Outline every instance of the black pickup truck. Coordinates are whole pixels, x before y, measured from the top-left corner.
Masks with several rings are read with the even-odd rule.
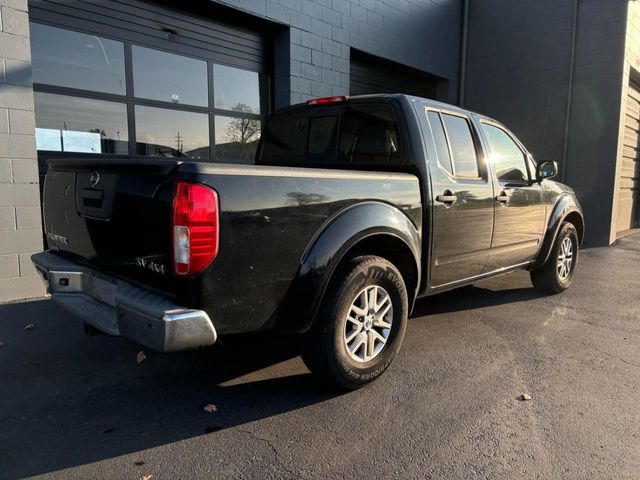
[[[44,189],[44,222],[49,251],[32,256],[55,302],[83,320],[92,329],[129,338],[156,350],[172,351],[214,344],[219,335],[271,330],[301,336],[304,363],[314,372],[345,388],[357,388],[380,376],[398,353],[414,300],[518,269],[529,269],[535,289],[557,294],[570,286],[584,232],[583,214],[572,189],[548,179],[556,175],[557,165],[549,161],[536,164],[523,145],[503,125],[485,116],[426,99],[397,94],[317,99],[278,111],[266,121],[254,165],[211,164],[187,159],[70,158],[49,160]]]

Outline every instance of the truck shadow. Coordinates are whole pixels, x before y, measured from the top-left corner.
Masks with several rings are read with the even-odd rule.
[[[301,361],[296,341],[290,338],[262,335],[225,338],[213,347],[196,351],[166,354],[152,352],[124,339],[102,336],[87,338],[82,332],[81,323],[47,300],[0,305],[0,458],[0,478],[21,478],[134,453],[137,460],[144,460],[145,450],[202,435],[215,435],[217,431],[322,403],[341,394],[315,381]],[[540,296],[529,287],[498,291],[478,287],[469,287],[418,301],[412,317],[451,312],[534,299]],[[146,357],[140,364],[135,360],[141,349]],[[214,405],[214,412],[205,412],[205,405]],[[367,395],[366,389],[348,395]]]
[[[123,339],[102,336],[87,338],[81,331],[81,324],[47,300],[0,305],[0,446],[0,478],[23,478],[147,449],[269,417],[325,401],[340,394],[314,382],[300,359],[296,343],[287,338],[266,336],[224,339],[220,345],[197,351],[166,354],[145,351],[146,359],[138,364],[135,358],[141,347]],[[215,405],[215,412],[205,412],[204,406]]]

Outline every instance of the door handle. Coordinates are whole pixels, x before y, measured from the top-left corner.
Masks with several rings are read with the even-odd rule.
[[[445,204],[445,206],[451,206],[456,200],[457,202],[457,196],[453,194],[452,193],[451,191],[447,190],[441,195],[436,196],[436,201]]]
[[[507,195],[504,191],[495,197],[495,200],[504,204],[505,204],[509,201],[510,197],[511,196]]]

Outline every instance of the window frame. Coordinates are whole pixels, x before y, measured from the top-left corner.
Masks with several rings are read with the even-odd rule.
[[[514,134],[503,125],[496,121],[490,119],[482,118],[479,122],[481,126],[482,134],[485,138],[490,156],[493,152],[491,143],[487,135],[483,130],[482,125],[486,125],[491,126],[503,132],[513,141],[517,148],[521,151],[525,168],[527,173],[528,181],[501,181],[498,177],[492,165],[492,171],[496,181],[502,185],[511,184],[521,186],[529,186],[535,183],[530,167],[529,153],[521,142],[517,138]]]
[[[107,153],[91,154],[95,158],[132,158],[140,159],[149,157],[137,154],[137,145],[135,105],[207,114],[209,122],[209,162],[215,163],[215,116],[221,116],[259,120],[264,128],[265,120],[272,108],[272,97],[271,74],[245,69],[195,54],[186,54],[178,49],[172,50],[164,46],[143,41],[134,41],[107,34],[92,32],[85,28],[61,24],[38,18],[30,20],[30,22],[75,32],[93,35],[122,43],[124,52],[125,94],[123,95],[34,82],[33,87],[34,92],[38,92],[120,103],[125,105],[128,128],[128,155]],[[207,106],[180,104],[159,100],[136,97],[133,85],[133,58],[132,49],[133,45],[206,62],[207,88]],[[260,113],[238,112],[216,108],[214,96],[215,89],[213,68],[214,64],[222,65],[258,74],[260,102]],[[37,155],[52,158],[86,156],[86,153],[61,151],[37,150]],[[194,161],[204,161],[195,158]]]
[[[430,120],[428,116],[428,112],[436,112],[439,116],[447,144],[452,171],[450,172],[443,166],[436,152],[438,167],[449,177],[455,180],[460,180],[478,182],[478,181],[487,182],[487,170],[484,160],[484,153],[480,139],[474,124],[469,115],[445,108],[425,107],[425,117],[430,129],[432,128]],[[461,118],[466,121],[470,131],[475,150],[476,161],[478,172],[478,176],[469,176],[456,174],[455,169],[455,164],[452,152],[450,137],[443,118],[445,114]],[[430,133],[433,137],[433,132]]]

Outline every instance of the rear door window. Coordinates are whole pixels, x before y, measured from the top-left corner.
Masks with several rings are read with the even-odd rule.
[[[473,139],[469,122],[466,118],[454,115],[443,113],[442,116],[449,142],[451,153],[454,175],[462,177],[479,178],[479,174],[477,157],[475,143]]]

